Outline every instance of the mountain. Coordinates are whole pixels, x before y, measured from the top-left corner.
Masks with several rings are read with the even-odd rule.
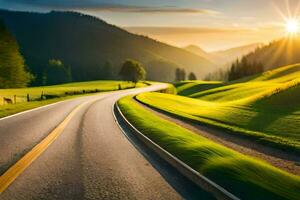
[[[247,54],[253,51],[257,48],[263,44],[260,43],[255,43],[247,45],[246,45],[233,48],[221,51],[219,51],[211,52],[210,55],[217,59],[219,63],[223,63],[226,64],[230,63],[238,58],[242,57],[242,56]]]
[[[254,50],[258,47],[262,45],[261,43],[253,43],[255,44],[251,44],[237,47],[221,51],[209,52],[207,52],[202,49],[198,46],[194,45],[190,45],[183,48],[184,49],[190,52],[207,59],[216,64],[226,66],[230,63],[238,58],[242,57],[242,56],[247,54]]]
[[[184,49],[199,56],[200,56],[209,60],[212,62],[216,62],[214,56],[209,53],[205,51],[201,48],[198,46],[194,45],[190,45],[183,48]]]
[[[204,58],[181,49],[154,40],[150,38],[130,33],[120,28],[105,22],[98,18],[75,12],[60,12],[54,11],[47,13],[20,12],[14,11],[0,10],[0,15],[4,20],[6,25],[16,38],[20,46],[20,50],[25,58],[27,65],[36,78],[35,84],[41,84],[46,66],[51,59],[57,59],[63,62],[67,66],[71,66],[73,81],[80,81],[91,80],[95,78],[95,72],[100,73],[107,62],[111,63],[115,77],[119,72],[121,64],[128,58],[136,60],[147,66],[148,73],[151,74],[151,79],[155,80],[166,81],[165,77],[156,69],[152,72],[152,67],[147,65],[160,60],[166,61],[163,70],[168,73],[175,74],[174,65],[173,63],[185,69],[187,73],[191,72],[195,72],[198,77],[203,77],[206,73],[214,70],[214,64],[208,60]],[[105,77],[105,74],[101,74],[97,77]],[[166,63],[172,63],[172,65],[166,65]]]
[[[224,77],[228,78],[228,80],[236,80],[247,76],[254,75],[258,74],[265,71],[278,68],[282,66],[296,64],[300,63],[300,36],[294,37],[288,37],[277,40],[272,42],[267,45],[258,47],[254,51],[243,56],[238,60],[232,63],[231,67],[224,73],[225,75],[222,80],[224,80]],[[215,78],[216,73],[212,73],[213,79],[221,79],[219,78]],[[297,67],[293,69],[298,69]]]
[[[260,63],[262,63],[264,70],[267,70],[276,68],[287,65],[293,64],[300,63],[300,37],[298,36],[296,37],[290,37],[271,42],[270,44],[263,46],[248,54],[244,56],[247,61],[247,62],[251,63],[255,62]]]

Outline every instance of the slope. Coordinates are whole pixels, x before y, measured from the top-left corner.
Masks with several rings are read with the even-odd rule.
[[[288,66],[275,70],[266,72],[259,76],[249,78],[245,81],[241,80],[237,82],[222,85],[215,83],[213,88],[199,91],[188,95],[190,98],[180,96],[172,95],[149,93],[140,95],[136,98],[147,104],[192,121],[220,128],[236,135],[242,135],[258,142],[294,152],[300,152],[300,132],[299,128],[300,116],[300,64],[297,65]],[[200,86],[208,84],[199,82]],[[181,87],[190,83],[184,83]],[[189,89],[188,84],[185,89]]]
[[[274,41],[269,44],[256,49],[255,51],[250,53],[245,56],[248,62],[258,62],[262,63],[266,71],[267,70],[277,68],[281,66],[284,66],[299,63],[300,61],[300,39],[299,35],[294,37],[288,37],[275,41]]]
[[[134,35],[115,26],[109,24],[97,18],[74,12],[60,12],[40,13],[16,12],[0,10],[0,17],[2,17],[8,27],[15,36],[19,43],[27,64],[36,77],[36,84],[40,84],[42,80],[42,75],[45,67],[49,59],[61,59],[67,66],[71,66],[73,77],[75,81],[89,80],[94,76],[95,72],[107,62],[112,63],[114,73],[117,74],[121,63],[128,58],[135,59],[146,65],[150,62],[160,59],[163,59],[176,64],[186,69],[187,72],[195,72],[199,77],[203,77],[206,73],[213,70],[213,65],[210,61],[181,49],[159,42],[143,36]],[[154,79],[164,81],[164,77],[157,72]],[[169,73],[175,73],[173,66],[167,66]],[[151,73],[151,65],[147,68]]]

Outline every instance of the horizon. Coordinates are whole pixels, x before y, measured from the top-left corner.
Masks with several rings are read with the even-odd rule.
[[[214,0],[206,0],[174,1],[166,0],[162,2],[156,0],[151,2],[147,1],[121,0],[122,1],[91,0],[83,2],[77,0],[69,1],[49,1],[45,0],[37,2],[33,1],[17,0],[0,0],[0,8],[19,11],[47,12],[52,10],[65,11],[75,11],[90,15],[95,16],[109,23],[120,27],[130,32],[148,36],[159,41],[178,47],[184,47],[190,45],[195,45],[203,49],[208,52],[224,50],[236,47],[257,43],[267,43],[285,36],[285,18],[297,18],[300,5],[298,0],[283,1],[275,0],[269,0],[262,2],[257,0],[249,2],[244,0],[237,2],[230,0],[225,2]]]

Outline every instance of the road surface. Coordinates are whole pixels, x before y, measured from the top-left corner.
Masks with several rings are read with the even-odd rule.
[[[18,176],[0,195],[1,200],[62,199],[66,200],[85,199],[168,199],[197,198],[191,194],[197,192],[199,197],[207,195],[180,176],[174,176],[177,172],[172,170],[163,176],[158,168],[151,163],[133,146],[120,130],[114,119],[112,112],[112,106],[116,100],[127,95],[164,88],[165,84],[158,84],[143,88],[120,91],[79,98],[58,103],[18,115],[0,120],[0,174],[2,175],[27,153],[38,144],[62,123],[70,113],[74,113],[57,139]]]

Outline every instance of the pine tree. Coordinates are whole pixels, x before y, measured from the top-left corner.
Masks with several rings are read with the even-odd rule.
[[[20,54],[18,45],[16,41],[6,28],[3,21],[0,18],[0,88],[15,88],[26,87],[32,79],[34,77],[30,73],[26,71],[25,66],[25,62],[21,54]]]

